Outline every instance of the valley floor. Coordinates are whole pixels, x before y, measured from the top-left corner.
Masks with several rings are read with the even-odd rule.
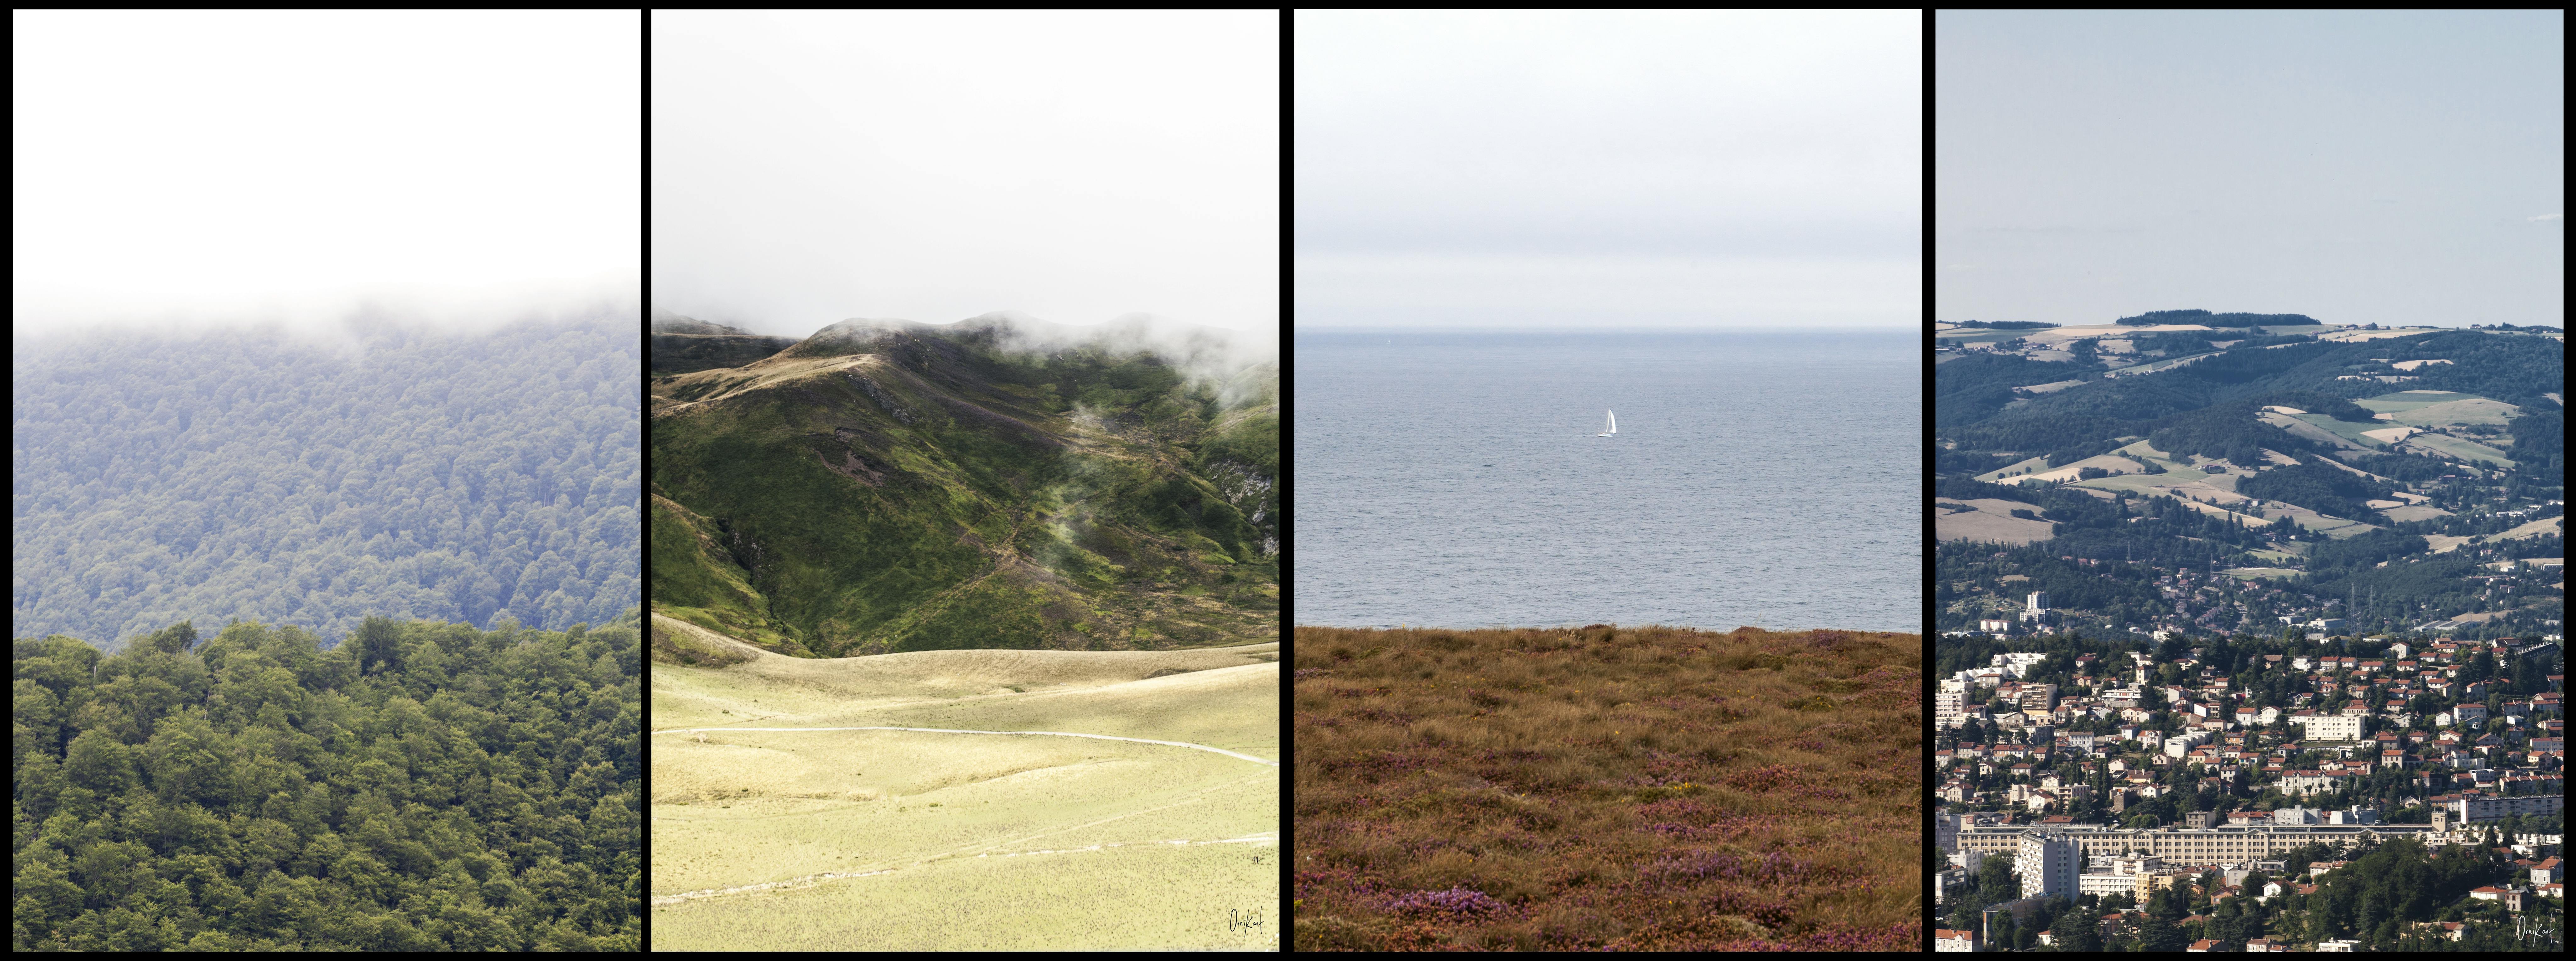
[[[831,661],[767,655],[722,670],[654,664],[654,948],[675,950],[1270,949],[1278,948],[1278,644],[1161,652],[933,651]],[[736,643],[658,615],[654,624],[714,643]]]

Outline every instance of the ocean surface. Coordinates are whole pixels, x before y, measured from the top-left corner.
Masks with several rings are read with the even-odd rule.
[[[1293,346],[1290,611],[1297,625],[1470,627],[1615,624],[1920,632],[1923,573],[1921,343],[1913,333],[1448,334],[1297,333]],[[1618,413],[1618,436],[1601,439],[1606,410]]]

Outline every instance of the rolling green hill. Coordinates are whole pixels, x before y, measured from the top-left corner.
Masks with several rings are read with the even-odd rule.
[[[827,657],[946,648],[1150,649],[1234,643],[1276,636],[1279,450],[1275,363],[1219,365],[1204,332],[1183,349],[1141,350],[995,316],[946,325],[856,319],[831,326],[783,350],[738,365],[656,375],[653,381],[650,577],[655,610],[794,655]]]

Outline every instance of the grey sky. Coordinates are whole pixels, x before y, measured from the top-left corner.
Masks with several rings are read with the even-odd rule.
[[[795,337],[848,317],[899,318],[939,324],[1006,309],[1060,324],[1095,325],[1135,311],[1216,328],[1277,331],[1279,295],[1279,17],[1277,12],[902,12],[770,13],[657,11],[654,15],[653,292],[655,307]]]
[[[2069,13],[1941,11],[1935,23],[1935,314],[1938,318],[2099,323],[2149,310],[2183,308],[2305,313],[2332,324],[2562,323],[2563,301],[2563,13]]]
[[[1419,12],[1299,10],[1295,15],[1295,288],[1299,327],[1913,327],[1921,318],[1921,16],[1919,12]]]
[[[638,12],[183,12],[13,11],[13,321],[18,332],[128,323],[282,322],[290,326],[337,323],[366,306],[375,315],[477,326],[560,310],[639,306],[641,229],[641,26]]]

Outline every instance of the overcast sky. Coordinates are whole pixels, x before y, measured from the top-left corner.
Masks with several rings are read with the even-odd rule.
[[[30,12],[13,11],[13,319],[19,331],[130,323],[285,322],[335,324],[359,311],[467,326],[640,299],[641,191],[640,15],[636,11],[465,13]]]
[[[1279,299],[1279,16],[1276,11],[1108,13],[1102,12],[654,12],[653,298],[655,307],[794,337],[852,316],[943,323],[1007,309],[1059,324],[1092,325],[1137,312],[1213,327],[1276,331]]]
[[[1914,327],[1921,317],[1921,14],[1917,12],[1412,12],[1299,10],[1295,15],[1295,292],[1298,327]]]
[[[2563,323],[2563,13],[2174,13],[1939,12],[1935,27],[1935,315],[1940,318],[2100,324],[2148,310],[2185,308],[2305,313],[2326,322],[2398,324]]]

